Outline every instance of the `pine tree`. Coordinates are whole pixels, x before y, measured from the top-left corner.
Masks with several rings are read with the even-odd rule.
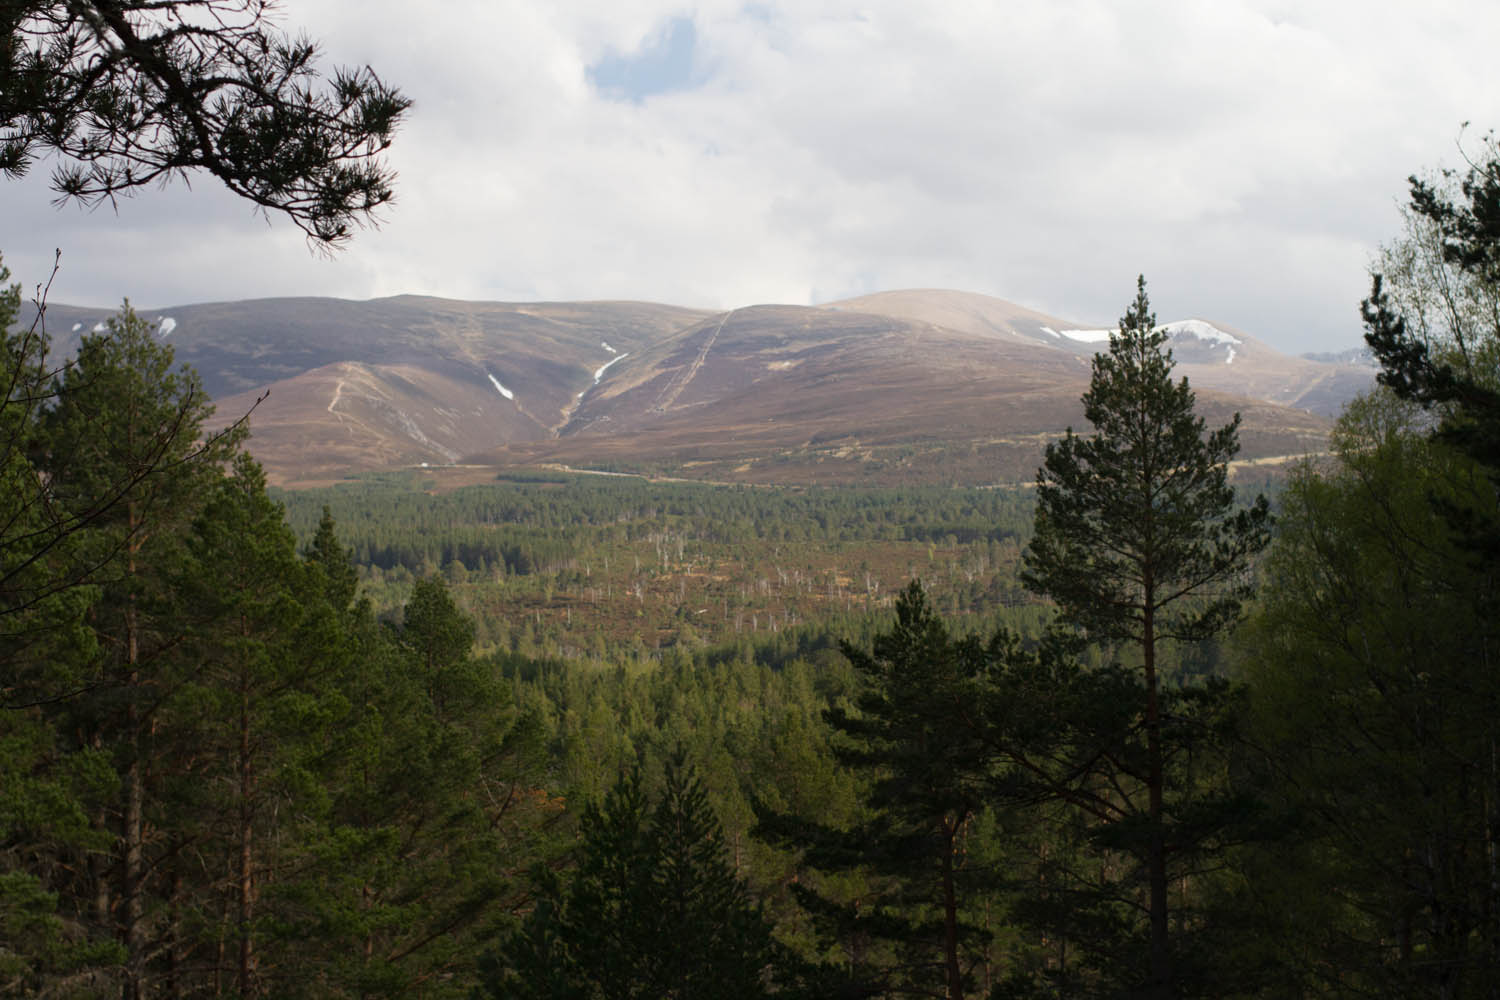
[[[57,703],[81,693],[91,682],[89,666],[99,650],[83,616],[98,591],[87,585],[79,554],[79,523],[50,503],[45,479],[30,460],[37,444],[38,416],[46,402],[45,341],[36,330],[11,330],[20,300],[19,285],[3,286],[9,273],[0,265],[0,370],[12,376],[0,389],[0,943],[0,995],[31,996],[68,975],[81,979],[117,965],[121,957],[112,930],[79,918],[77,898],[66,891],[78,861],[112,847],[112,841],[89,820],[116,789],[109,755],[95,748],[62,749],[68,744],[58,728]]]
[[[856,907],[799,885],[795,893],[829,937],[849,951],[852,977],[863,988],[919,993],[931,990],[958,1000],[970,989],[972,965],[985,936],[965,921],[965,911],[986,884],[986,873],[965,862],[963,838],[988,797],[988,770],[993,752],[968,711],[978,692],[976,680],[985,671],[986,655],[981,643],[954,637],[929,603],[921,584],[914,580],[896,600],[896,619],[890,631],[877,637],[870,652],[844,642],[842,649],[862,681],[852,711],[836,706],[824,715],[836,735],[835,755],[868,780],[862,821],[845,830],[784,816],[764,815],[756,833],[779,845],[802,849],[802,863],[818,871],[865,877],[869,886]]]
[[[309,834],[306,869],[297,884],[284,887],[289,898],[284,943],[288,971],[295,962],[298,973],[278,980],[277,996],[469,996],[475,955],[507,925],[520,898],[522,875],[544,853],[540,829],[559,809],[541,790],[541,724],[517,708],[492,663],[472,656],[473,621],[456,605],[440,577],[418,582],[398,629],[377,622],[363,599],[343,615],[356,647],[338,681],[347,709],[330,723],[329,750],[318,776],[329,805],[317,831]],[[325,554],[339,549],[330,522]],[[313,574],[327,587],[328,573]]]
[[[688,1000],[699,997],[752,1000],[772,993],[778,957],[766,919],[728,863],[722,832],[701,782],[687,770],[680,755],[667,762],[663,792],[653,807],[638,769],[621,776],[601,802],[589,805],[582,818],[579,866],[566,883],[545,873],[538,878],[538,902],[525,923],[485,965],[489,994],[521,1000],[656,1000]]]
[[[392,196],[392,172],[379,160],[410,102],[368,69],[337,70],[324,87],[315,66],[317,47],[307,37],[293,38],[278,29],[265,0],[113,0],[84,3],[12,0],[0,8],[0,175],[22,177],[41,153],[61,156],[51,183],[62,198],[97,204],[201,170],[262,209],[284,212],[315,241],[336,246]]]
[[[1094,357],[1090,388],[1081,399],[1094,434],[1080,438],[1069,429],[1062,440],[1047,447],[1039,474],[1035,535],[1025,554],[1023,583],[1057,603],[1060,617],[1097,642],[1128,644],[1138,652],[1144,689],[1145,781],[1148,800],[1143,857],[1147,871],[1150,950],[1149,995],[1166,998],[1175,992],[1168,907],[1169,829],[1163,801],[1168,782],[1159,654],[1164,643],[1203,640],[1219,634],[1236,619],[1249,587],[1246,571],[1250,559],[1267,544],[1270,515],[1263,496],[1247,509],[1236,511],[1226,466],[1238,451],[1239,416],[1210,434],[1194,411],[1195,398],[1185,378],[1173,383],[1165,332],[1157,329],[1141,277],[1135,299],[1111,337],[1109,350]]]
[[[78,614],[78,599],[66,600],[66,591],[85,582],[87,574],[75,569],[71,543],[79,525],[51,502],[45,478],[33,464],[39,416],[48,403],[45,332],[37,327],[13,330],[21,302],[20,285],[5,285],[11,272],[0,263],[0,394],[0,636],[7,664],[50,624],[61,625]],[[72,614],[57,612],[71,602]]]
[[[187,559],[173,583],[177,614],[188,626],[179,655],[187,678],[161,712],[162,743],[175,744],[193,765],[173,806],[174,822],[165,832],[191,843],[194,855],[210,860],[206,878],[177,878],[193,895],[168,901],[176,923],[164,935],[175,967],[208,970],[235,984],[236,996],[247,998],[280,992],[266,988],[291,970],[276,969],[275,928],[288,922],[281,886],[306,860],[305,834],[326,800],[318,772],[331,722],[345,713],[346,703],[336,684],[350,652],[341,622],[321,593],[321,581],[300,558],[280,506],[267,496],[261,467],[243,453],[210,495],[187,540]],[[227,940],[231,955],[212,954]],[[178,971],[173,978],[185,986],[188,977]],[[196,941],[183,925],[198,927]]]
[[[331,606],[341,614],[347,614],[352,608],[358,584],[358,575],[348,552],[338,538],[334,521],[329,508],[325,503],[316,532],[304,555],[309,564],[318,567],[323,575],[326,595]]]
[[[100,593],[88,615],[99,646],[87,695],[65,704],[78,748],[96,746],[113,755],[120,778],[119,798],[99,819],[115,831],[118,855],[111,867],[96,855],[88,860],[95,883],[93,922],[113,923],[126,953],[123,995],[132,999],[146,989],[152,930],[148,916],[155,865],[149,851],[162,848],[152,831],[153,785],[171,765],[155,755],[156,711],[170,699],[180,681],[167,654],[181,641],[185,623],[173,612],[168,580],[180,563],[188,528],[243,435],[239,430],[207,437],[203,428],[213,409],[191,369],[173,370],[173,351],[127,303],[105,333],[84,337],[75,360],[53,381],[53,405],[43,413],[33,451],[37,465],[48,477],[49,502],[67,519],[86,515],[86,529],[77,531],[74,543]]]

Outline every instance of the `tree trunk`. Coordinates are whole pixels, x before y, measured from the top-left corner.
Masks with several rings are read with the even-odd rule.
[[[247,667],[242,667],[239,730],[239,819],[238,928],[239,933],[237,981],[240,999],[249,998],[255,995],[253,986],[254,958],[251,928],[253,916],[254,897],[252,840],[253,836],[253,772],[251,754],[250,685]]]
[[[163,994],[169,1000],[177,1000],[181,995],[181,984],[179,980],[182,961],[181,947],[182,935],[181,905],[182,879],[174,850],[173,871],[170,882],[170,898],[168,922],[168,939],[166,951],[167,965]],[[182,844],[178,843],[177,849],[181,850]]]
[[[1147,691],[1146,724],[1148,767],[1148,818],[1149,838],[1147,862],[1149,887],[1150,954],[1150,981],[1147,995],[1164,1000],[1173,995],[1171,971],[1168,914],[1168,884],[1166,858],[1167,851],[1163,826],[1163,799],[1164,781],[1158,682],[1155,659],[1154,611],[1151,584],[1148,580],[1143,619],[1142,646],[1144,673]]]
[[[143,993],[144,967],[144,940],[142,887],[144,863],[143,836],[144,793],[140,762],[141,748],[139,734],[135,734],[131,749],[133,756],[126,773],[126,804],[124,817],[123,911],[122,937],[126,952],[125,976],[122,993],[123,1000],[140,1000]],[[128,713],[128,725],[135,726],[135,710],[133,705]]]
[[[950,824],[945,817],[943,821],[945,838],[941,871],[944,908],[945,960],[948,1000],[963,1000],[962,976],[958,954],[958,932],[954,866],[953,861],[955,836],[962,823],[956,822]]]
[[[123,819],[122,918],[122,939],[126,952],[125,974],[122,986],[122,1000],[139,1000],[143,996],[145,949],[143,918],[144,836],[144,778],[142,773],[143,743],[138,699],[140,687],[138,626],[134,593],[126,595],[124,616],[127,707],[126,720],[130,757],[125,776],[126,799]],[[139,526],[131,504],[128,523],[132,537],[127,546],[126,580],[129,584],[135,580],[138,541],[133,537]]]

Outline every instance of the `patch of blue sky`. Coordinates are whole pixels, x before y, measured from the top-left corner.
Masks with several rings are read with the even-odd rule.
[[[607,97],[639,103],[652,96],[691,89],[704,81],[695,66],[696,30],[691,17],[679,16],[668,20],[657,34],[632,53],[608,52],[597,62],[587,68],[587,77],[593,87]]]

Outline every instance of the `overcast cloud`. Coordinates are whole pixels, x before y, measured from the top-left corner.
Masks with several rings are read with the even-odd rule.
[[[423,7],[391,0],[284,0],[281,19],[323,41],[327,63],[368,63],[416,102],[390,158],[400,173],[398,199],[383,223],[330,261],[312,254],[293,225],[260,218],[207,177],[92,212],[52,207],[43,163],[27,181],[0,184],[0,251],[27,287],[44,278],[55,246],[64,252],[53,300],[107,306],[126,296],[145,307],[275,295],[380,296],[405,292],[497,300],[636,298],[712,308],[771,302],[811,304],[888,288],[947,287],[992,294],[1084,324],[1113,323],[1145,272],[1160,319],[1203,317],[1236,326],[1291,352],[1355,346],[1370,254],[1397,233],[1407,174],[1460,162],[1460,125],[1469,120],[1468,145],[1500,121],[1500,5],[1488,0],[1413,3],[1219,0],[1030,0],[721,2],[453,0]]]

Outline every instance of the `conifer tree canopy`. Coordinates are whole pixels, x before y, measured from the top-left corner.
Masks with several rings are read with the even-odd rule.
[[[1185,378],[1173,383],[1166,332],[1157,329],[1141,277],[1136,297],[1106,352],[1095,355],[1090,388],[1081,399],[1095,434],[1083,439],[1069,429],[1061,442],[1048,446],[1038,478],[1037,532],[1026,555],[1023,579],[1028,587],[1057,601],[1064,618],[1101,640],[1139,640],[1149,617],[1156,637],[1192,640],[1216,634],[1236,615],[1249,586],[1242,573],[1248,558],[1267,544],[1269,515],[1263,498],[1248,510],[1233,512],[1234,494],[1227,481],[1227,464],[1238,452],[1239,415],[1211,434],[1194,411],[1195,397]]]
[[[1439,419],[1435,434],[1483,466],[1492,483],[1500,486],[1500,289],[1500,147],[1492,134],[1462,177],[1449,173],[1428,182],[1412,176],[1406,235],[1393,248],[1406,254],[1387,252],[1361,310],[1366,327],[1366,342],[1383,368],[1377,379],[1403,398],[1417,402]],[[1493,561],[1500,555],[1500,525],[1490,513],[1473,507],[1457,508],[1447,499],[1444,513],[1480,557]]]
[[[1195,397],[1186,380],[1171,380],[1172,355],[1151,311],[1142,276],[1134,300],[1110,340],[1109,350],[1094,357],[1091,385],[1081,399],[1095,434],[1083,439],[1069,429],[1062,441],[1048,446],[1039,474],[1035,536],[1024,557],[1023,583],[1058,603],[1061,619],[1098,641],[1137,647],[1145,697],[1141,716],[1147,751],[1144,777],[1148,803],[1138,859],[1147,873],[1151,971],[1143,995],[1164,998],[1177,993],[1168,917],[1169,861],[1184,848],[1169,835],[1173,819],[1166,805],[1170,749],[1158,668],[1159,640],[1202,640],[1220,633],[1237,618],[1249,588],[1246,564],[1269,540],[1269,510],[1263,495],[1249,509],[1234,511],[1234,492],[1227,482],[1227,464],[1237,452],[1239,417],[1212,433],[1194,412]]]
[[[699,997],[752,1000],[776,993],[779,954],[769,923],[727,860],[721,827],[699,778],[686,766],[680,749],[666,764],[663,789],[654,806],[647,798],[638,769],[622,775],[600,803],[589,804],[582,817],[579,865],[566,886],[550,872],[541,880],[536,908],[496,954],[482,960],[488,995],[523,1000],[687,1000]]]
[[[51,178],[60,201],[108,202],[135,189],[205,171],[262,209],[284,212],[320,246],[337,246],[392,197],[393,172],[379,160],[410,102],[368,68],[338,69],[324,81],[315,66],[318,46],[304,37],[289,37],[273,25],[271,0],[96,0],[92,2],[40,2],[17,0],[0,5],[0,174],[22,177],[40,154],[53,153],[62,158]]]

